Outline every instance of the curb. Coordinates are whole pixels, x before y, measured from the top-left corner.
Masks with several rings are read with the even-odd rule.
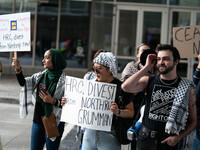
[[[15,104],[19,104],[19,100],[16,98],[2,97],[0,97],[0,103],[6,103]]]

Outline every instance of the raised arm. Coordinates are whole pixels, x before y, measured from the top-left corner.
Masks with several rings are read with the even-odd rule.
[[[134,74],[125,81],[124,82],[122,85],[122,89],[126,92],[132,93],[136,93],[140,91],[142,91],[146,88],[148,81],[149,77],[148,76],[144,76],[147,72],[151,70],[155,65],[156,55],[152,54],[151,54],[149,55],[148,55],[146,63],[144,67],[140,70]]]

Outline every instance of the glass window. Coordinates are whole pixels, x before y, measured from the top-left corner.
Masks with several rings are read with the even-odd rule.
[[[170,4],[173,5],[187,6],[196,6],[196,7],[200,6],[200,1],[198,0],[170,0]]]
[[[196,25],[200,25],[200,13],[197,13],[196,24]]]
[[[67,66],[69,67],[76,68],[86,68],[86,64],[87,58],[86,58],[88,50],[88,44],[90,16],[90,3],[86,2],[82,2],[72,1],[67,0],[62,2],[61,14],[60,33],[60,37],[59,48],[62,52],[66,58],[67,64],[71,64]]]
[[[12,13],[13,0],[0,0],[0,14],[2,15],[3,14],[7,14]]]
[[[188,26],[190,25],[190,18],[191,14],[188,12],[178,12],[174,11],[173,13],[172,20],[172,27]],[[180,63],[178,66],[177,70],[178,70],[179,75],[185,77],[187,76],[187,72],[187,71],[189,71],[182,68],[187,68],[187,64],[185,63]],[[172,39],[173,35],[172,37],[172,31],[171,34],[171,45],[172,43]],[[187,60],[185,57],[184,59],[180,59],[183,60]]]
[[[160,12],[149,12],[145,11],[144,13],[144,17],[143,32],[143,41],[141,42],[149,44],[151,47],[151,49],[155,49],[160,42],[161,32],[161,25],[162,13]]]
[[[119,2],[134,2],[143,3],[147,3],[160,4],[166,4],[166,0],[116,0]]]
[[[173,12],[172,25],[173,27],[188,26],[190,25],[190,16],[191,16],[189,12]]]
[[[45,51],[51,48],[56,48],[56,36],[57,26],[58,8],[58,1],[54,0],[49,3],[38,3],[38,12],[37,29],[37,33],[36,46],[35,65],[43,65],[42,62],[42,61]]]
[[[91,35],[92,33],[91,49],[93,54],[98,50],[103,48],[104,49],[108,51],[111,51],[111,43],[112,25],[113,9],[113,5],[109,4],[106,4],[96,3],[94,9],[94,13],[92,17],[93,21],[92,30],[90,31],[92,31]]]
[[[0,15],[7,14],[13,13],[12,12],[12,6],[13,0],[0,0]],[[10,62],[9,58],[10,56],[10,52],[0,52],[0,61],[4,64],[9,64]]]
[[[31,51],[23,52],[18,52],[17,54],[19,60],[20,58],[20,63],[23,65],[32,65],[32,59],[33,43],[34,27],[34,23],[35,9],[36,3],[34,2],[30,2],[27,0],[16,0],[16,13],[21,12],[31,12],[31,23],[30,21],[31,27]]]
[[[124,56],[133,56],[135,55],[136,39],[137,20],[137,11],[129,11],[121,10],[120,13],[119,27],[118,44],[118,51],[117,55]]]

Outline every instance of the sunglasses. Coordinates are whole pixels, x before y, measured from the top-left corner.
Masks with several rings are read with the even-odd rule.
[[[92,68],[92,71],[98,73],[96,74],[100,74],[100,69],[98,69]]]

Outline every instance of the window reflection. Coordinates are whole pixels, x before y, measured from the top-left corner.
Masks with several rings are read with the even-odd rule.
[[[111,38],[112,28],[113,10],[113,5],[109,4],[95,3],[94,9],[94,13],[92,17],[92,19],[93,25],[91,31],[92,31],[91,35],[92,34],[91,48],[92,54],[93,54],[98,50],[103,48],[104,49],[108,51],[111,51]]]
[[[13,13],[12,12],[12,1],[14,0],[10,0],[2,1],[0,0],[0,15],[7,14]],[[10,53],[8,52],[0,52],[0,61],[4,64],[9,64],[9,59]]]
[[[71,1],[67,0],[69,1],[63,1],[62,3],[61,14],[60,31],[60,35],[59,50],[62,51],[62,52],[66,59],[68,66],[68,67],[77,68],[85,68],[87,59],[86,58],[88,50],[89,22],[90,18],[89,13],[90,15],[90,3],[86,2],[79,2]]]
[[[200,25],[200,13],[197,13],[197,19],[196,17],[197,21],[196,19],[196,25]]]
[[[170,0],[170,4],[173,5],[187,6],[200,6],[200,1],[198,0]]]
[[[127,11],[121,10],[120,13],[119,29],[118,42],[118,55],[125,56],[133,56],[135,55],[135,51],[134,49],[136,46],[136,39],[137,21],[137,11]]]
[[[39,3],[38,8],[38,12],[37,31],[37,35],[36,48],[35,65],[42,65],[42,61],[44,54],[48,49],[52,48],[56,48],[56,38],[57,22],[58,6],[58,2],[54,1],[55,2],[44,4],[46,3]]]
[[[143,43],[146,43],[150,45],[151,47],[151,49],[155,49],[160,42],[161,32],[161,24],[162,14],[159,12],[144,12],[144,17],[143,34]]]

